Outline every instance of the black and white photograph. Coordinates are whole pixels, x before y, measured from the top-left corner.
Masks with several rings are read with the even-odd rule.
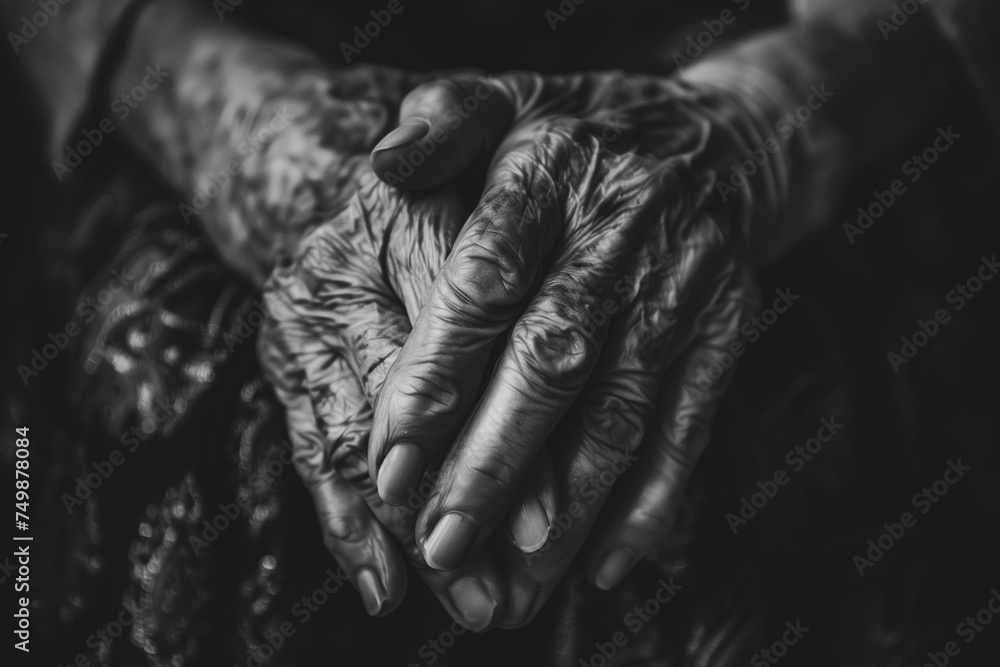
[[[987,0],[0,0],[4,210],[0,221],[0,613],[3,667],[997,667],[1000,660],[1000,2]]]

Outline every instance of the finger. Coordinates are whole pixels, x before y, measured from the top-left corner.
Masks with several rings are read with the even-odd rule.
[[[609,333],[608,353],[601,361],[583,393],[562,422],[565,426],[551,438],[544,449],[555,452],[556,514],[550,514],[551,526],[543,546],[506,565],[513,571],[511,600],[532,599],[531,604],[510,604],[508,614],[500,621],[500,627],[519,627],[529,621],[557,586],[584,543],[612,488],[637,460],[635,454],[654,408],[662,377],[662,371],[676,355],[674,349],[690,339],[690,328],[679,330],[664,303],[640,299]]]
[[[650,206],[650,200],[639,196],[629,197],[621,186],[611,185],[601,193],[601,233],[583,241],[573,236],[581,229],[589,234],[590,212],[572,217],[575,226],[564,234],[568,251],[556,258],[542,286],[515,324],[486,391],[443,465],[448,482],[422,513],[417,525],[419,541],[426,534],[425,557],[432,566],[450,568],[468,553],[474,553],[506,511],[536,453],[584,387],[596,365],[609,323],[634,300],[634,292],[614,293],[627,267],[633,267],[643,245],[634,237],[636,230],[664,229],[663,210]],[[634,175],[636,166],[616,157],[601,179],[609,183],[620,183],[618,169]]]
[[[381,502],[370,481],[367,469],[366,435],[370,421],[370,410],[350,369],[345,362],[334,360],[331,380],[335,386],[353,387],[353,391],[330,394],[319,419],[306,390],[294,390],[294,373],[285,373],[285,379],[275,383],[277,393],[287,408],[297,468],[314,498],[324,531],[324,543],[346,572],[355,579],[370,614],[385,615],[395,610],[406,591],[406,569],[401,559],[407,555],[451,617],[466,627],[477,632],[489,630],[506,607],[506,579],[492,557],[486,554],[451,572],[441,573],[426,566],[414,541],[414,524],[420,497],[401,507],[390,506]],[[431,493],[434,480],[430,477],[427,488],[420,486],[420,493],[425,497]],[[262,339],[274,340],[270,330],[266,328]],[[378,581],[370,576],[371,571],[384,574]],[[288,327],[282,330],[284,341],[290,338]],[[296,368],[286,360],[281,368]],[[273,345],[271,354],[283,346]]]
[[[741,324],[757,299],[755,288],[747,281],[732,291],[705,320],[708,326],[701,336],[671,368],[658,399],[657,418],[650,428],[639,451],[642,464],[629,471],[626,478],[613,493],[613,502],[601,516],[592,541],[588,546],[585,561],[589,579],[599,587],[606,590],[618,584],[639,560],[657,552],[670,536],[689,480],[697,462],[709,442],[711,425],[735,370],[735,362],[726,367],[719,360],[733,359],[729,346],[738,341]]]
[[[326,438],[320,431],[310,397],[302,384],[304,374],[297,368],[285,338],[271,323],[265,323],[260,342],[261,363],[280,400],[284,404],[296,469],[313,498],[320,521],[324,544],[354,583],[369,614],[382,615],[395,610],[406,591],[406,568],[401,554],[389,534],[376,519],[369,507],[333,466],[332,455],[338,447],[358,447],[370,425],[370,411],[355,378],[342,360],[337,361],[338,390],[332,394],[326,425]]]
[[[404,190],[422,189],[446,182],[461,174],[478,158],[491,155],[499,138],[511,122],[513,107],[500,87],[484,77],[457,76],[417,86],[405,97],[401,106],[399,126],[386,135],[372,151],[372,166],[378,177],[388,184]]]
[[[451,444],[470,408],[494,341],[511,325],[523,307],[542,259],[554,241],[560,224],[551,211],[546,211],[547,222],[518,229],[529,203],[524,184],[512,174],[508,181],[489,191],[464,228],[415,323],[406,345],[393,364],[375,408],[369,464],[383,500],[399,503],[424,472],[429,460]]]
[[[481,553],[458,568],[447,572],[441,572],[427,566],[415,542],[414,531],[415,518],[423,500],[432,494],[437,478],[436,472],[429,474],[411,493],[404,506],[392,506],[381,501],[368,474],[366,453],[352,447],[335,456],[337,470],[367,502],[378,520],[395,538],[428,587],[437,597],[447,612],[460,624],[476,632],[482,632],[496,626],[498,619],[508,614],[510,600],[506,571],[500,567],[493,553]]]
[[[396,503],[419,478],[427,463],[451,446],[474,401],[489,356],[497,338],[515,322],[539,281],[540,266],[564,227],[564,203],[552,176],[574,165],[589,174],[588,187],[597,187],[597,141],[587,139],[587,125],[572,120],[556,125],[541,123],[523,129],[504,143],[504,155],[491,173],[486,194],[463,230],[418,319],[407,344],[394,363],[375,409],[370,453],[370,466],[383,498]],[[514,332],[522,352],[507,359],[505,372],[512,373],[526,354],[541,355],[549,366],[568,358],[564,368],[551,370],[558,378],[552,389],[560,406],[577,391],[595,358],[595,346],[575,333],[565,336],[555,325],[533,330],[525,320]],[[553,318],[553,313],[585,323],[586,307],[597,302],[607,287],[601,280],[605,259],[576,267],[576,275],[565,266],[569,258],[561,256],[564,272],[548,282],[546,300],[558,302],[566,290],[578,296],[569,308],[562,302],[547,312],[545,303],[536,303],[530,315],[536,323]],[[627,206],[613,195],[581,214],[581,235],[593,234],[597,216]],[[577,192],[571,204],[585,209],[607,193]],[[578,253],[586,243],[574,237],[566,241],[567,253]],[[544,371],[527,375],[519,384],[544,382]],[[531,459],[536,441],[522,449],[521,459]],[[601,175],[613,180],[625,170],[608,169]],[[639,188],[634,172],[627,175],[629,187]],[[540,410],[554,419],[558,411],[547,406]],[[531,427],[549,428],[552,418]],[[613,255],[613,242],[607,249]]]
[[[658,408],[657,397],[664,385],[664,370],[677,365],[706,322],[711,322],[712,309],[677,322],[677,313],[689,310],[696,294],[715,293],[714,301],[727,297],[731,264],[716,262],[703,246],[682,244],[670,255],[661,247],[649,269],[652,277],[640,297],[611,330],[607,350],[586,389],[565,420],[568,430],[549,441],[556,454],[557,483],[561,486],[556,511],[546,544],[517,563],[510,563],[515,590],[511,593],[512,600],[526,597],[519,590],[537,590],[532,606],[509,605],[522,616],[510,613],[501,620],[501,627],[518,627],[528,622],[555,588],[578,553],[602,510],[606,498],[638,461],[636,452],[646,433],[646,425]],[[706,284],[720,287],[706,290]],[[637,467],[645,471],[646,462]]]

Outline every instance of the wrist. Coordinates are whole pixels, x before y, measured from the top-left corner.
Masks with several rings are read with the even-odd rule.
[[[747,225],[755,263],[765,263],[829,222],[846,181],[861,169],[885,156],[929,122],[948,97],[948,78],[939,66],[921,66],[924,60],[937,58],[933,47],[941,41],[926,34],[933,27],[915,27],[906,39],[887,45],[874,27],[877,22],[843,26],[834,19],[817,18],[758,37],[698,63],[681,74],[681,80],[728,96],[726,122],[750,139],[734,143],[740,149],[720,176],[720,189],[731,191],[741,174],[747,178],[747,206],[752,207]],[[753,177],[740,167],[762,147],[772,149]]]

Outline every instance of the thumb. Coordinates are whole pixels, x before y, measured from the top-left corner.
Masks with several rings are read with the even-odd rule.
[[[424,189],[443,183],[464,172],[478,157],[490,154],[509,125],[513,116],[513,104],[502,88],[489,78],[466,75],[421,84],[404,98],[401,106],[399,126],[386,135],[372,151],[372,166],[379,179],[402,190]]]

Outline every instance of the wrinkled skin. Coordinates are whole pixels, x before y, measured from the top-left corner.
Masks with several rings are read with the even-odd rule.
[[[253,36],[186,5],[158,4],[145,13],[119,76],[122,85],[133,80],[149,62],[160,62],[171,75],[129,119],[125,132],[180,192],[184,219],[198,218],[227,264],[261,287],[272,273],[277,281],[295,253],[318,244],[310,266],[330,267],[330,273],[321,272],[309,284],[319,284],[335,273],[358,290],[347,298],[369,304],[371,334],[362,323],[339,333],[355,337],[346,346],[333,343],[335,336],[315,337],[324,344],[322,360],[301,326],[280,336],[262,331],[261,362],[287,407],[299,470],[317,505],[326,544],[353,579],[371,613],[391,611],[406,590],[403,560],[390,531],[404,542],[413,533],[412,518],[405,530],[397,529],[391,512],[383,525],[375,520],[360,494],[333,471],[330,456],[345,439],[356,446],[342,448],[343,461],[353,463],[350,453],[362,447],[368,431],[364,393],[357,402],[355,373],[366,378],[368,359],[383,357],[382,348],[401,345],[406,329],[399,329],[398,315],[410,309],[444,259],[446,242],[427,236],[427,258],[438,262],[420,266],[411,246],[429,226],[422,215],[387,213],[382,205],[376,225],[411,222],[414,235],[396,235],[396,247],[382,247],[381,237],[364,240],[365,222],[359,222],[357,202],[374,203],[370,198],[351,199],[366,178],[374,185],[367,153],[397,114],[401,98],[424,76],[373,65],[334,71],[299,47]],[[403,296],[402,303],[388,304],[375,286],[366,291],[373,271],[384,265],[399,268],[392,293]],[[304,387],[310,356],[325,365],[327,388],[311,395]],[[317,414],[324,418],[330,441],[319,439],[315,418],[303,411],[319,400]],[[425,211],[448,211],[447,197]],[[339,348],[352,351],[338,359],[329,354]],[[367,471],[356,475],[346,470],[347,478],[367,477]],[[457,231],[463,219],[456,216],[452,229]],[[331,301],[322,307],[336,312]],[[344,308],[353,317],[359,310]]]
[[[235,161],[239,168],[201,212],[202,222],[228,263],[258,285],[264,283],[271,316],[262,337],[261,360],[286,405],[299,470],[317,504],[326,543],[353,577],[371,613],[385,613],[397,605],[406,584],[402,558],[410,557],[452,614],[474,629],[517,625],[530,619],[590,535],[584,565],[590,579],[605,589],[615,584],[639,558],[654,555],[668,543],[675,513],[732,370],[713,363],[738,335],[740,322],[756,301],[749,270],[823,220],[833,183],[849,171],[848,152],[876,152],[885,142],[856,111],[900,76],[872,77],[862,97],[842,97],[839,74],[855,45],[830,30],[771,36],[713,70],[708,56],[676,78],[661,79],[612,73],[545,78],[520,74],[482,80],[460,75],[410,92],[416,78],[383,68],[333,71],[295,47],[249,37],[185,4],[154,3],[139,22],[119,84],[124,88],[151,62],[164,63],[171,76],[129,120],[128,134],[182,194],[205,186]],[[798,95],[820,75],[833,77],[843,128],[817,119],[770,156],[754,177],[721,199],[713,187],[746,150],[760,149],[776,117],[802,103]],[[481,201],[467,222],[454,192],[427,187],[465,184],[486,172]],[[247,157],[239,147],[280,112],[284,121]],[[399,106],[404,130],[366,155]],[[402,169],[423,129],[430,129],[434,148]],[[858,51],[854,61],[895,71],[870,51]],[[558,516],[574,519],[561,533],[547,532]],[[372,181],[371,170],[392,187],[424,193],[401,194]],[[915,116],[913,103],[894,116]]]
[[[417,538],[428,564],[449,570],[478,552],[511,507],[511,532],[527,557],[506,558],[514,579],[528,579],[541,591],[532,610],[549,594],[582,545],[602,508],[607,488],[623,475],[621,493],[605,512],[586,561],[591,580],[604,589],[615,585],[641,557],[656,553],[666,539],[692,468],[708,441],[709,425],[732,372],[715,363],[738,337],[741,323],[758,301],[751,277],[747,215],[712,198],[718,155],[739,153],[738,131],[712,118],[725,99],[679,82],[630,81],[617,87],[612,77],[572,77],[551,82],[526,75],[501,77],[492,100],[513,106],[513,123],[491,164],[481,202],[465,227],[388,377],[375,409],[369,463],[383,499],[399,499],[419,478],[423,461],[441,469],[438,487],[418,516]],[[399,444],[420,450],[412,473],[378,476],[388,452]],[[492,345],[510,331],[484,393],[475,401]],[[577,518],[554,540],[545,537],[554,517],[567,514]],[[548,454],[532,474],[532,464],[545,443]],[[433,85],[415,90],[409,98],[424,96]],[[393,162],[376,153],[376,166]],[[458,96],[473,84],[458,82]],[[709,384],[697,379],[712,370]],[[611,100],[593,108],[590,100]]]
[[[607,589],[641,558],[663,547],[693,465],[708,441],[708,427],[733,369],[714,375],[713,362],[738,337],[739,325],[757,300],[749,272],[747,221],[711,200],[713,152],[736,134],[712,126],[702,105],[712,97],[679,85],[660,86],[646,99],[629,98],[635,82],[615,90],[611,80],[578,77],[549,84],[520,74],[495,83],[483,114],[468,117],[404,187],[422,187],[446,180],[479,155],[468,147],[498,146],[481,202],[464,226],[460,206],[448,191],[393,195],[382,186],[365,185],[345,213],[304,239],[291,267],[276,271],[266,288],[273,322],[265,337],[285,359],[265,360],[287,405],[300,471],[316,497],[332,551],[354,549],[352,572],[375,559],[393,608],[400,569],[385,532],[395,535],[452,614],[473,628],[520,626],[535,614],[583,545],[600,512],[602,522],[588,552],[590,578]],[[404,102],[402,116],[430,117],[473,89],[472,80],[418,87]],[[446,512],[459,512],[476,528],[465,549],[428,548],[427,537]],[[402,442],[421,451],[412,470],[385,483],[377,472],[391,446]],[[417,522],[406,503],[425,469],[440,470]],[[472,411],[495,342],[509,333],[478,406]],[[373,155],[376,172],[399,186],[389,148]],[[575,520],[554,539],[545,539],[553,517],[569,513]],[[599,573],[598,562],[618,546],[627,548],[610,573]],[[407,279],[397,269],[395,249],[411,252]],[[587,108],[587,99],[609,99],[614,109]],[[372,508],[366,513],[343,480],[348,480]],[[507,527],[481,549],[513,505]],[[711,367],[712,382],[695,385],[696,377]],[[601,512],[610,486],[616,486],[613,503]],[[446,263],[441,262],[454,235],[458,238]],[[606,315],[591,326],[587,312]],[[316,434],[316,422],[326,430],[326,443]],[[375,404],[374,416],[364,406],[365,395]],[[348,368],[361,382],[350,388]],[[370,444],[364,437],[373,416]]]
[[[369,173],[345,211],[304,238],[289,265],[277,268],[264,288],[270,320],[261,335],[260,354],[263,366],[286,407],[296,467],[315,500],[327,547],[352,577],[366,567],[379,578],[374,593],[359,585],[370,614],[388,613],[400,603],[406,587],[405,555],[411,559],[451,614],[473,627],[477,623],[456,609],[447,592],[449,587],[468,573],[501,581],[488,555],[460,570],[444,573],[426,567],[413,539],[416,511],[382,503],[369,480],[367,462],[371,412],[368,402],[377,396],[388,369],[411,329],[407,313],[418,311],[464,220],[459,203],[452,190],[400,196]]]

